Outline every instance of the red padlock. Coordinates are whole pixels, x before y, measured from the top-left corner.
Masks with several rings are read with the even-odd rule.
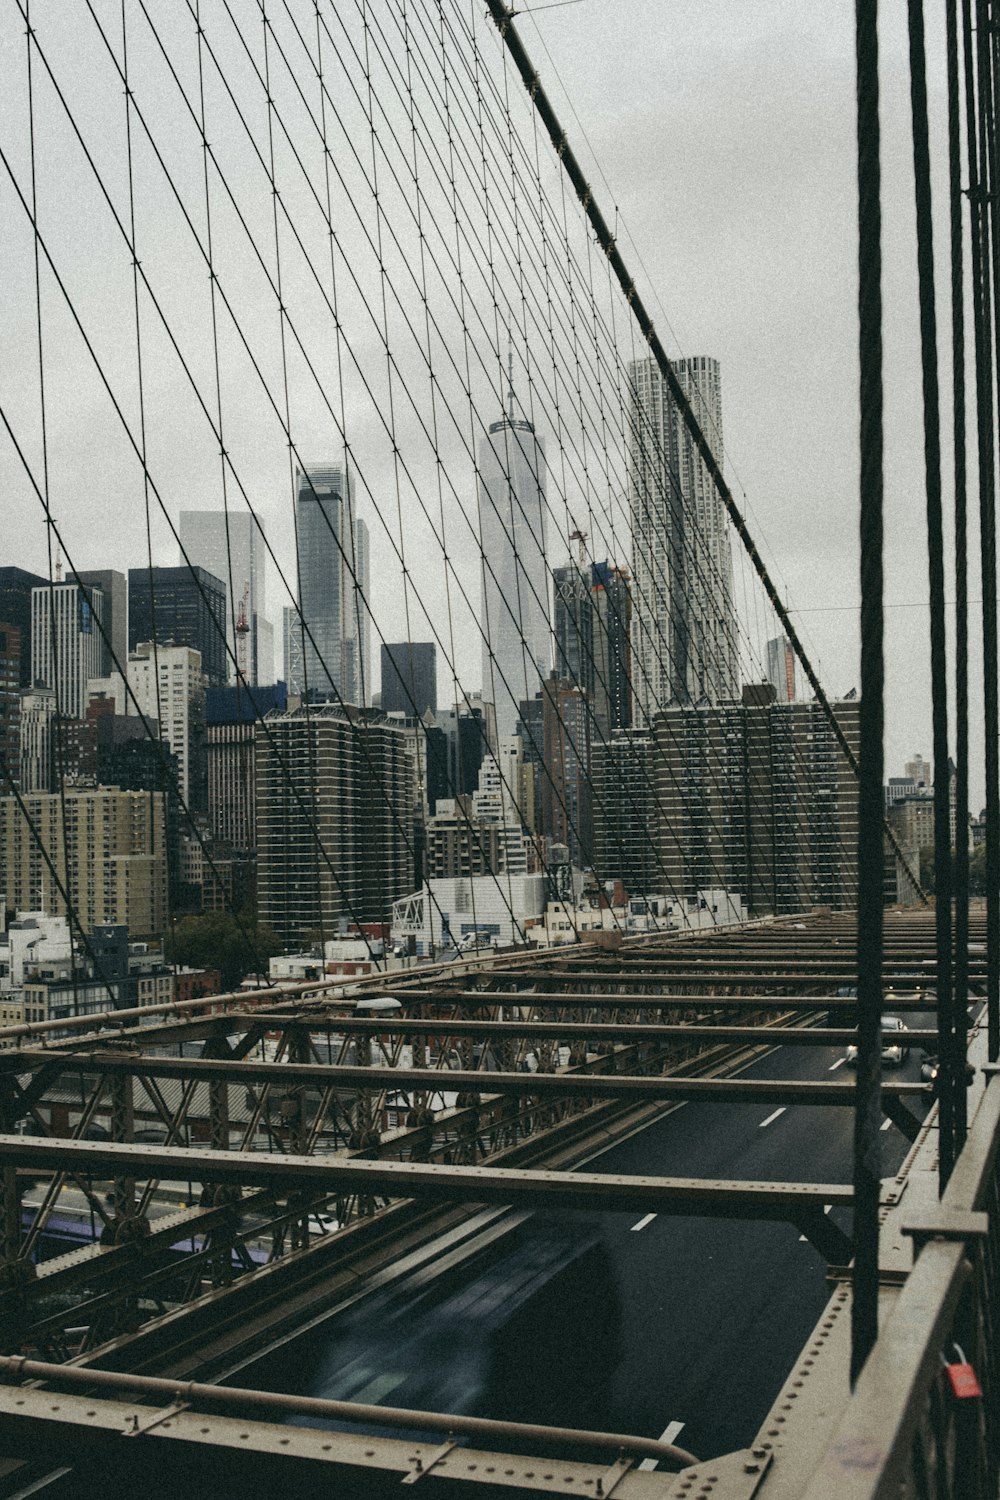
[[[954,1348],[959,1357],[959,1362],[955,1363],[944,1362],[944,1369],[953,1397],[964,1400],[982,1397],[982,1390],[972,1365],[966,1361],[963,1350],[955,1343]]]

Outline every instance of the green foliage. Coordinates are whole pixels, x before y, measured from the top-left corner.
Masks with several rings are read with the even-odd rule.
[[[221,912],[180,918],[164,943],[168,962],[198,968],[219,968],[224,992],[235,989],[246,975],[266,968],[267,959],[281,952],[283,945],[278,935],[268,924],[257,921],[255,912],[246,909],[237,915]]]
[[[984,897],[986,893],[986,851],[985,844],[981,844],[970,850],[968,867],[969,893],[971,897]],[[920,876],[923,887],[930,895],[935,893],[934,851],[932,846],[920,850]]]
[[[936,887],[934,857],[934,846],[927,846],[920,849],[919,854],[919,868],[920,882],[924,890],[930,895],[934,895]]]
[[[969,861],[969,891],[971,896],[983,897],[987,894],[986,857],[986,848],[985,843],[981,843],[971,851]]]

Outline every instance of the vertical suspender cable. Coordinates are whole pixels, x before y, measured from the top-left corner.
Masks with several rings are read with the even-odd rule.
[[[986,507],[986,497],[994,485],[993,434],[994,430],[991,368],[992,360],[991,325],[989,315],[989,224],[986,212],[987,172],[985,145],[981,138],[976,103],[977,62],[972,21],[972,0],[962,0],[962,19],[968,171],[969,175],[970,239],[972,276],[972,300],[975,358],[977,425],[978,479],[981,518]],[[984,647],[986,629],[984,608]]]
[[[884,695],[883,622],[883,426],[880,157],[877,0],[856,0],[859,289],[861,670],[857,952],[858,972],[858,1049],[854,1141],[855,1251],[853,1279],[851,1377],[853,1385],[875,1341],[878,1332],[882,958],[883,936],[883,699]]]
[[[947,0],[946,14],[952,339],[955,562],[955,705],[956,821],[953,878],[953,994],[954,1130],[956,1154],[962,1149],[966,1131],[965,1061],[967,1044],[969,881],[968,854],[968,675],[967,480],[964,298],[957,0]]]
[[[908,0],[908,19],[923,402],[926,506],[928,540],[934,784],[934,859],[936,902],[937,1010],[942,1080],[939,1119],[939,1179],[942,1192],[950,1176],[954,1160],[954,1097],[957,1074],[953,1038],[951,944],[950,760],[948,738],[948,704],[940,434],[940,404],[938,379],[932,212],[923,0]]]
[[[1000,1056],[1000,712],[998,674],[995,460],[993,446],[993,390],[989,388],[990,424],[990,476],[980,498],[980,528],[983,611],[983,649],[985,733],[987,910],[987,997],[989,1058],[995,1062]],[[977,8],[977,43],[979,55],[980,163],[981,183],[986,189],[983,206],[985,252],[988,235],[992,235],[994,256],[1000,239],[1000,210],[995,200],[998,174],[996,156],[995,40],[987,0],[981,0]],[[995,267],[992,280],[994,339],[1000,339],[1000,274]],[[989,291],[990,256],[984,252],[984,323],[989,341],[990,298]],[[990,377],[996,374],[990,349]]]

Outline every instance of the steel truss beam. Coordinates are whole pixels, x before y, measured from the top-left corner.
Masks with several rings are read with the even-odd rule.
[[[622,992],[524,989],[475,989],[419,993],[389,986],[379,991],[381,996],[397,999],[413,1008],[435,1005],[460,1006],[464,1009],[501,1006],[548,1008],[581,1008],[614,1006],[623,1009],[734,1009],[787,1012],[791,1010],[852,1010],[857,1007],[855,997],[827,993],[778,995],[764,993],[736,994],[699,990],[688,993],[641,993],[632,989],[633,975],[622,981]],[[886,1010],[936,1011],[936,1002],[921,990],[886,996]],[[321,1005],[316,1008],[299,1006],[295,1013],[305,1018],[323,1013]],[[609,974],[595,976],[594,982],[608,984]],[[698,981],[703,985],[708,977],[702,973]],[[282,1011],[276,1010],[268,1014],[283,1015]]]
[[[334,1034],[372,1038],[400,1037],[469,1038],[475,1039],[521,1037],[593,1041],[597,1043],[618,1043],[706,1041],[735,1042],[749,1044],[845,1047],[857,1039],[855,1027],[744,1026],[719,1024],[615,1023],[601,1022],[505,1019],[492,1020],[386,1016],[377,1020],[359,1017],[339,1018],[330,1025]],[[0,1054],[0,1071],[18,1074],[44,1067],[49,1069],[45,1086],[34,1090],[33,1102],[43,1098],[47,1084],[66,1071],[88,1070],[89,1063],[85,1054],[26,1048],[13,1055]],[[313,1017],[296,1012],[288,1015],[269,1015],[263,1019],[263,1030],[278,1030],[304,1023],[317,1033],[324,1025]],[[937,1043],[937,1029],[909,1029],[906,1039],[909,1046]],[[260,1039],[254,1036],[251,1047]]]
[[[818,1205],[851,1206],[852,1190],[845,1185],[802,1183],[747,1183],[686,1178],[634,1176],[515,1168],[468,1167],[418,1163],[165,1147],[97,1141],[57,1141],[0,1134],[0,1154],[8,1165],[31,1172],[62,1167],[95,1175],[136,1176],[149,1172],[169,1180],[198,1180],[286,1189],[301,1187],[316,1191],[379,1194],[397,1198],[423,1196],[525,1207],[552,1207],[673,1213],[731,1217],[736,1212],[752,1218],[789,1219]]]
[[[291,1085],[312,1084],[355,1091],[373,1088],[438,1092],[443,1088],[460,1093],[481,1091],[537,1097],[634,1098],[638,1100],[714,1100],[726,1102],[780,1102],[784,1100],[813,1105],[853,1105],[855,1089],[853,1081],[825,1080],[782,1080],[738,1078],[694,1078],[573,1072],[561,1073],[358,1066],[340,1064],[234,1061],[203,1057],[197,1059],[89,1053],[84,1071],[114,1077],[170,1077],[241,1084],[285,1082]],[[889,1098],[934,1096],[931,1084],[907,1080],[883,1083],[882,1093]],[[612,1067],[614,1054],[598,1057],[596,1065]]]

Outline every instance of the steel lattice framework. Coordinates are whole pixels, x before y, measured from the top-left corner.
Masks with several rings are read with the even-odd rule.
[[[9,1452],[58,1459],[84,1442],[109,1473],[135,1457],[133,1438],[158,1450],[149,1460],[167,1479],[195,1445],[225,1456],[225,1473],[237,1476],[248,1452],[282,1484],[302,1468],[333,1463],[341,1484],[375,1487],[407,1476],[498,1483],[584,1493],[597,1482],[637,1494],[666,1481],[634,1470],[642,1458],[687,1462],[678,1450],[621,1434],[584,1437],[430,1413],[394,1417],[446,1440],[438,1445],[272,1426],[277,1415],[372,1422],[374,1408],[186,1383],[269,1341],[399,1256],[486,1223],[512,1207],[573,1206],[688,1215],[787,1219],[813,1240],[841,1280],[794,1391],[805,1407],[822,1388],[826,1426],[808,1428],[812,1444],[830,1430],[849,1397],[840,1360],[852,1243],[823,1210],[853,1201],[850,1185],[620,1177],[573,1169],[601,1138],[633,1129],[683,1098],[852,1104],[854,1082],[765,1081],[726,1076],[762,1048],[825,1045],[849,1038],[852,923],[846,918],[820,917],[705,938],[644,940],[610,952],[583,946],[539,958],[492,959],[457,976],[446,967],[387,987],[384,980],[226,997],[151,1017],[135,1013],[13,1036],[0,1056],[4,1106],[4,1367],[21,1389],[4,1395],[0,1428]],[[884,1108],[915,1142],[902,1172],[883,1186],[883,1298],[904,1296],[912,1245],[941,1233],[961,1251],[986,1230],[979,1204],[908,1212],[910,1179],[932,1166],[934,1125],[913,1112],[930,1084],[884,1083]],[[887,983],[909,1011],[933,1008],[933,932],[926,918],[898,918],[887,956]],[[776,1494],[788,1493],[788,1465],[803,1473],[784,1419],[754,1452],[712,1462],[721,1494],[749,1494],[767,1471]],[[102,1227],[97,1243],[34,1265],[31,1255],[64,1190],[81,1194]],[[992,1084],[976,1115],[968,1150],[974,1152],[995,1106]],[[188,1183],[189,1207],[167,1206],[162,1185]],[[971,982],[982,983],[982,957],[971,954]]]

